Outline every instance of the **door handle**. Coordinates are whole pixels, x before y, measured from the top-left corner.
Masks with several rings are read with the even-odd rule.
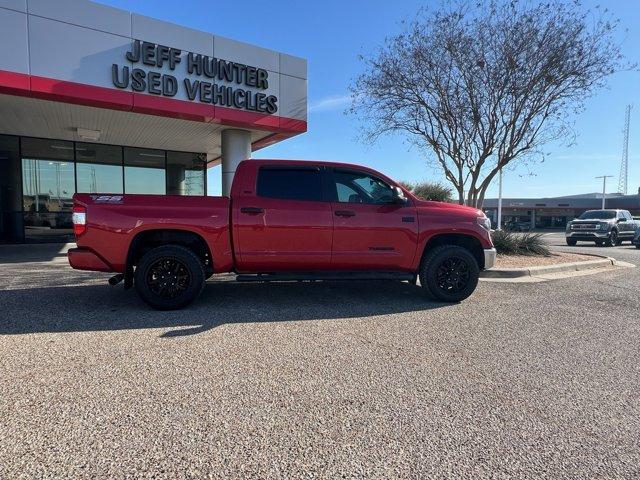
[[[349,210],[336,210],[335,213],[336,216],[345,217],[352,217],[356,215],[357,214],[353,211]]]
[[[265,212],[263,208],[255,207],[241,207],[240,211],[243,213],[251,215],[257,215]]]

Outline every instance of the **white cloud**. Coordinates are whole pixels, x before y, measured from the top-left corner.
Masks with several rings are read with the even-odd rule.
[[[342,109],[346,107],[349,103],[351,98],[349,95],[331,95],[314,102],[312,102],[308,109],[309,112],[315,112],[332,111]]]

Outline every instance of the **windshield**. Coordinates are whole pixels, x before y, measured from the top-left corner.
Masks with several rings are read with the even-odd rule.
[[[612,219],[616,218],[616,211],[608,210],[590,210],[592,211],[587,211],[580,215],[578,219],[586,220],[599,219]]]

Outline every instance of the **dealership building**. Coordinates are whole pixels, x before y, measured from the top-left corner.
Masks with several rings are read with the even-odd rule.
[[[307,63],[305,59],[84,0],[0,0],[0,29],[4,33],[0,65],[0,242],[67,240],[71,232],[72,197],[74,193],[140,193],[170,195],[207,195],[206,168],[221,164],[223,194],[228,193],[237,164],[256,150],[307,131]]]
[[[544,198],[503,198],[502,203],[502,220],[503,226],[518,224],[539,229],[551,229],[564,228],[567,222],[577,217],[586,210],[602,209],[602,193],[588,193],[590,194]],[[620,209],[629,210],[633,216],[640,216],[640,194],[634,195],[606,194],[605,207],[612,209]],[[486,199],[483,205],[483,211],[491,220],[493,225],[497,225],[498,209],[498,199]]]

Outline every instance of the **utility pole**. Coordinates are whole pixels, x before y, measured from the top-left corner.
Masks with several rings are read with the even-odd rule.
[[[501,230],[502,228],[502,167],[499,171],[499,188],[498,205],[497,226],[497,230]]]
[[[602,209],[604,210],[605,209],[606,191],[606,179],[609,178],[613,178],[613,176],[611,175],[601,175],[603,176],[598,176],[594,178],[599,179],[601,178],[603,181],[603,188],[602,205]]]
[[[623,133],[623,148],[620,172],[618,190],[619,193],[626,195],[627,193],[628,171],[628,156],[629,134],[630,119],[631,105],[627,105],[625,112],[625,121]]]

